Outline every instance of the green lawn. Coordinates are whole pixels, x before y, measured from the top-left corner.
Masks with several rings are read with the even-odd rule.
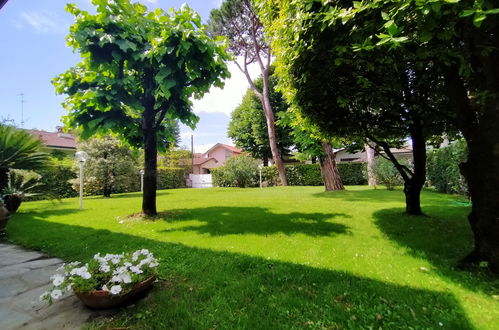
[[[453,196],[424,192],[422,198],[426,218],[403,215],[403,195],[401,191],[376,190],[365,187],[347,187],[347,191],[324,193],[322,187],[274,187],[262,189],[240,189],[232,188],[167,190],[158,192],[158,210],[164,212],[164,218],[154,221],[137,220],[126,216],[140,210],[141,198],[139,193],[117,195],[111,198],[85,198],[85,210],[79,212],[77,199],[64,200],[60,203],[42,202],[25,203],[9,223],[8,236],[13,241],[70,260],[86,260],[98,252],[121,252],[146,247],[161,259],[160,274],[162,281],[144,301],[125,311],[111,322],[113,326],[127,325],[133,328],[251,329],[276,328],[376,328],[499,329],[499,281],[485,272],[469,273],[452,269],[456,261],[471,249],[471,235],[466,219],[469,208]]]

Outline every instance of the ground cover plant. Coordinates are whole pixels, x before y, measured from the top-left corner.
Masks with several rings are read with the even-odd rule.
[[[265,328],[388,328],[499,329],[499,281],[484,270],[472,272],[457,271],[452,267],[472,246],[472,236],[466,218],[470,206],[460,197],[424,191],[422,197],[422,207],[426,216],[404,215],[404,197],[401,191],[349,186],[346,191],[324,192],[322,187],[297,187],[186,189],[158,191],[158,210],[161,216],[155,221],[144,221],[130,216],[141,204],[141,193],[120,194],[106,199],[99,197],[86,197],[84,210],[79,212],[77,199],[65,199],[59,204],[43,201],[25,203],[7,226],[8,239],[29,247],[46,251],[69,261],[85,260],[102,251],[117,253],[147,248],[161,261],[157,271],[162,280],[145,300],[126,310],[103,326],[128,326],[132,328],[260,329]]]

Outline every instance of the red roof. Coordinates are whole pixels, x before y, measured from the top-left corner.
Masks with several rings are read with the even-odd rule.
[[[70,134],[59,132],[49,132],[38,130],[28,130],[32,135],[42,140],[47,147],[51,147],[71,149],[76,149],[76,140],[75,142],[76,137]]]
[[[242,153],[242,149],[232,146],[220,143],[218,143],[216,144],[204,153],[205,154],[209,154],[210,151],[220,146],[228,150],[238,154]]]
[[[211,157],[207,158],[203,158],[199,157],[201,158],[194,158],[193,161],[193,165],[199,165],[204,164],[204,163],[209,161],[210,160],[215,160],[215,162],[218,162],[215,158]]]

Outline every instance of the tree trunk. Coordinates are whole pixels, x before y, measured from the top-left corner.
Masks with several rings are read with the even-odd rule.
[[[143,123],[144,153],[144,165],[143,188],[143,196],[142,211],[145,216],[153,216],[157,215],[156,204],[157,174],[157,137],[155,129],[155,118],[153,108],[144,111],[143,118]]]
[[[8,187],[9,175],[9,169],[7,168],[0,168],[0,196],[4,189]]]
[[[464,258],[460,262],[460,266],[477,265],[482,261],[487,262],[492,272],[499,273],[499,135],[497,131],[499,124],[499,68],[495,63],[499,53],[496,51],[489,54],[490,58],[481,59],[486,70],[482,70],[482,81],[490,92],[489,96],[481,104],[471,103],[465,84],[459,74],[459,65],[448,66],[444,72],[447,85],[447,95],[455,107],[456,111],[456,125],[462,132],[468,146],[468,156],[467,161],[461,164],[460,169],[467,182],[472,202],[472,209],[468,218],[474,237],[474,249]]]
[[[375,151],[372,147],[373,147],[372,142],[365,144],[366,157],[367,163],[368,184],[368,185],[376,187],[377,183],[374,171]]]
[[[326,191],[337,190],[343,190],[344,188],[342,181],[337,168],[335,160],[335,156],[331,147],[327,142],[321,142],[321,146],[325,156],[320,157],[319,162],[322,176]]]
[[[482,261],[488,262],[490,269],[496,273],[499,273],[499,140],[497,134],[491,134],[488,137],[484,136],[477,141],[470,141],[468,144],[469,153],[467,162],[461,164],[461,172],[467,181],[472,201],[472,210],[468,217],[469,222],[474,235],[474,250],[460,262],[463,264],[472,264],[476,265]]]
[[[275,129],[275,119],[273,111],[270,103],[268,90],[269,86],[268,81],[268,75],[266,79],[264,74],[264,88],[263,92],[262,103],[264,110],[266,118],[269,140],[273,161],[278,171],[281,184],[282,185],[287,187],[288,183],[285,169],[280,151],[278,147]]]
[[[426,140],[423,134],[423,126],[420,119],[416,117],[413,124],[410,125],[409,130],[411,134],[413,151],[413,173],[411,177],[404,182],[404,191],[406,199],[406,213],[413,215],[423,215],[420,204],[420,194],[426,179]]]

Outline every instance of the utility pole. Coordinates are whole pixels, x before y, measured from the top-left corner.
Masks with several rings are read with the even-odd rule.
[[[194,172],[194,166],[193,168],[194,164],[194,153],[193,140],[193,136],[191,133],[191,170],[193,174]]]
[[[23,118],[24,106],[25,101],[24,98],[24,93],[21,92],[19,95],[21,96],[21,118],[20,125],[22,129],[24,125],[24,116]]]

